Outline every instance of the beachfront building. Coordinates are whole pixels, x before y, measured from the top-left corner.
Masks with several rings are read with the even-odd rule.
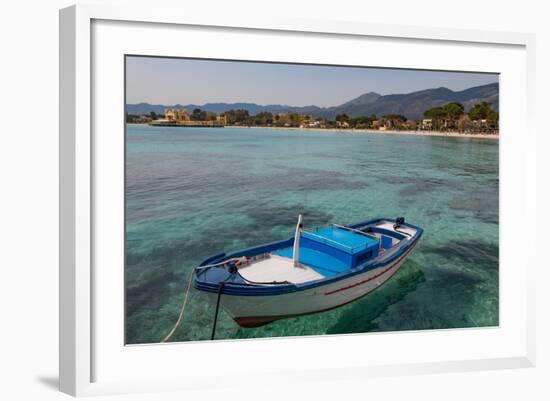
[[[316,121],[309,121],[307,125],[307,127],[312,128],[320,128],[322,125],[322,121],[318,120],[314,120]]]
[[[433,120],[431,119],[423,119],[421,123],[421,129],[425,130],[429,130],[432,129],[433,125]]]
[[[338,121],[336,122],[337,126],[337,127],[342,128],[349,128],[350,126],[349,122],[347,121]]]
[[[188,127],[221,127],[225,126],[225,117],[220,118],[215,112],[202,112],[198,109],[197,109],[199,113],[194,112],[191,116],[185,109],[167,108],[164,114],[165,119],[158,119],[149,123],[153,126]],[[197,113],[201,117],[200,119],[196,118]]]
[[[191,121],[191,119],[189,114],[185,109],[181,109],[173,108],[171,109],[165,109],[165,119],[169,121],[177,122],[186,121]]]
[[[380,120],[373,120],[371,124],[372,129],[379,129],[383,126],[383,122]]]
[[[393,122],[391,119],[382,119],[378,120],[373,120],[371,124],[372,129],[385,131],[384,130],[392,129],[394,127]]]

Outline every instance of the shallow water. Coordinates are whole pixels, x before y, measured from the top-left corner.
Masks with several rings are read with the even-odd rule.
[[[126,212],[126,343],[157,343],[170,329],[176,320],[192,267],[205,258],[218,252],[235,250],[292,236],[299,212],[304,215],[305,228],[333,223],[348,224],[372,218],[402,216],[425,230],[421,241],[395,276],[382,287],[365,298],[329,312],[283,320],[255,329],[241,329],[222,310],[218,321],[216,339],[224,339],[471,327],[498,325],[498,141],[481,139],[277,130],[246,128],[188,128],[127,126]],[[209,340],[215,309],[203,293],[192,290],[183,321],[171,341]]]

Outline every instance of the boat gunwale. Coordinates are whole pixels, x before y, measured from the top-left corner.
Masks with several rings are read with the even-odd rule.
[[[401,225],[416,230],[414,235],[403,240],[388,252],[366,261],[360,265],[346,270],[333,276],[302,283],[272,284],[267,283],[261,285],[242,282],[242,283],[226,281],[220,293],[227,295],[256,296],[281,295],[325,286],[390,264],[406,253],[408,249],[415,245],[423,233],[423,229],[410,223],[405,223]],[[293,242],[294,237],[285,240],[269,243],[229,253],[220,253],[203,260],[197,267],[218,263],[224,260],[239,257],[248,254],[260,254],[264,252],[254,252],[265,248],[275,250],[280,246]],[[196,289],[206,292],[216,293],[220,291],[220,281],[216,282],[200,280],[198,276],[207,271],[195,272],[193,276],[193,284]],[[354,229],[383,221],[394,221],[394,219],[386,218],[379,218],[345,226]]]

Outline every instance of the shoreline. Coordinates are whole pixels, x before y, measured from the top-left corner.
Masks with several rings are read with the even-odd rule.
[[[466,133],[462,133],[454,131],[447,132],[443,131],[426,131],[384,130],[362,129],[320,128],[279,127],[253,126],[245,126],[227,125],[223,127],[215,127],[218,128],[226,128],[230,129],[243,128],[268,129],[273,130],[300,131],[314,131],[364,134],[385,135],[419,136],[430,137],[476,138],[481,139],[499,140],[499,134]],[[143,125],[149,125],[149,123],[126,123],[126,125],[138,126]]]
[[[464,133],[453,131],[446,132],[444,131],[428,131],[384,130],[362,129],[352,129],[330,128],[310,128],[288,127],[284,127],[242,126],[228,125],[223,128],[252,128],[265,129],[280,130],[311,131],[324,131],[329,132],[352,133],[366,134],[385,135],[421,136],[449,137],[477,138],[499,140],[499,134]]]

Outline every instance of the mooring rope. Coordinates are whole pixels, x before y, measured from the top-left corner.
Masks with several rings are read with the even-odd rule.
[[[163,343],[170,339],[178,327],[182,319],[187,302],[189,293],[191,288],[192,278],[192,274],[193,276],[194,269],[191,269],[191,273],[189,276],[188,284],[180,311],[179,316],[175,324],[170,331],[161,341],[161,343]]]
[[[217,323],[219,309],[222,292],[225,282],[222,281],[219,286],[216,305],[215,314],[212,331],[211,334],[211,340],[215,340],[215,335]]]

